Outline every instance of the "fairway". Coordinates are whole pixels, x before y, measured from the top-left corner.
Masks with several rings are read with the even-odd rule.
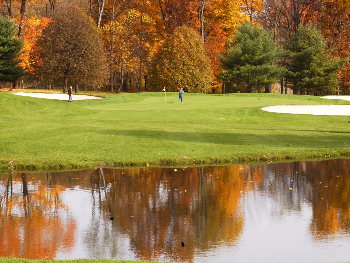
[[[21,170],[44,170],[75,169],[100,166],[132,166],[187,165],[265,162],[317,158],[335,158],[346,157],[350,155],[349,129],[348,116],[321,116],[271,113],[260,110],[263,107],[277,105],[346,105],[350,102],[339,100],[327,100],[312,96],[269,94],[184,94],[184,103],[178,103],[178,93],[162,93],[112,94],[103,95],[104,99],[69,102],[18,96],[11,93],[0,92],[1,109],[0,118],[0,161],[2,170],[12,169]]]

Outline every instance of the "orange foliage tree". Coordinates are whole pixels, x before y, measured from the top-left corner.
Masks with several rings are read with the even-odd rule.
[[[25,70],[28,75],[33,76],[34,72],[33,64],[37,64],[40,63],[40,59],[37,57],[33,58],[33,51],[40,48],[36,43],[37,38],[41,36],[43,28],[46,28],[48,24],[51,20],[50,18],[42,17],[41,19],[32,17],[25,20],[25,38],[23,50],[24,52],[20,57],[21,61],[22,59],[21,65]],[[33,59],[31,60],[31,56]]]
[[[350,57],[350,23],[349,25],[350,17],[350,0],[334,0],[332,1],[326,1],[322,3],[319,14],[318,19],[318,23],[322,31],[324,37],[329,41],[330,45],[334,48],[333,55],[343,58]],[[350,62],[348,62],[345,67],[340,74],[340,79],[339,92],[346,94],[350,94]]]

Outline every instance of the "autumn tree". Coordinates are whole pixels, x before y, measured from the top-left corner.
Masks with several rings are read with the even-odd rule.
[[[31,56],[35,49],[39,48],[36,44],[36,42],[39,36],[41,36],[43,28],[47,26],[50,21],[50,19],[45,17],[41,18],[42,19],[38,18],[30,17],[32,18],[27,18],[25,22],[25,29],[24,44],[23,48],[24,52],[22,53],[20,57],[21,61],[20,65],[25,69],[26,74],[26,78],[30,78],[34,76],[34,68],[33,66],[39,62],[37,61],[30,60]]]
[[[108,57],[110,68],[110,91],[112,92],[115,86],[118,93],[123,89],[125,91],[140,91],[143,86],[143,80],[147,74],[149,63],[155,52],[157,47],[162,43],[164,34],[158,31],[158,22],[156,18],[155,11],[151,5],[146,3],[142,6],[142,2],[138,4],[134,2],[130,2],[125,0],[114,0],[106,5],[106,9],[110,12],[111,17],[109,21],[105,22],[102,27],[105,46],[108,53]],[[133,85],[130,84],[132,79]]]
[[[258,17],[262,10],[263,10],[263,6],[264,4],[263,0],[243,0],[242,10],[247,17],[246,20],[251,22]]]
[[[175,31],[177,27],[186,26],[194,28],[199,30],[200,26],[199,18],[201,13],[203,13],[203,0],[185,0],[181,1],[173,0],[158,0],[159,9],[165,30],[167,34],[171,34]]]
[[[11,0],[5,0],[6,7],[7,11],[7,15],[12,18],[17,20],[18,24],[18,29],[17,33],[19,37],[22,37],[23,33],[25,16],[27,8],[26,8],[28,0],[22,0],[16,1],[14,2],[15,8],[16,10],[17,8],[19,12],[18,17],[14,11],[13,4]]]
[[[20,61],[18,58],[20,56],[23,45],[23,41],[17,37],[17,31],[14,24],[13,20],[0,16],[0,81],[9,82],[11,83],[19,79],[24,73],[24,69],[19,65]]]
[[[213,74],[213,85],[211,88],[213,92],[218,91],[221,85],[219,80],[215,77],[221,73],[220,61],[219,63],[218,57],[224,50],[227,39],[233,36],[239,25],[244,22],[246,16],[242,12],[242,8],[244,5],[243,0],[238,0],[234,1],[228,0],[207,0],[205,3],[203,17],[204,22],[201,28],[201,33],[203,36],[206,52],[211,62],[211,66]]]
[[[220,72],[217,56],[222,51],[227,38],[233,35],[236,29],[245,19],[245,0],[185,0],[181,1],[175,0],[113,0],[109,1],[97,0],[89,0],[90,6],[89,13],[96,23],[100,23],[104,33],[103,37],[108,55],[110,70],[110,92],[116,87],[117,91],[141,91],[141,82],[146,86],[147,78],[150,74],[151,65],[155,52],[167,37],[171,36],[177,27],[184,26],[190,27],[199,33],[203,40],[206,53],[211,62],[213,76]],[[248,0],[255,13],[261,12],[261,0]],[[219,87],[218,82],[214,78],[215,87]]]
[[[260,15],[258,21],[268,29],[270,30],[274,30],[276,34],[279,38],[288,39],[291,35],[295,33],[300,25],[305,25],[317,20],[318,13],[320,8],[320,3],[323,1],[317,0],[264,0],[265,4],[265,9]]]
[[[189,92],[208,92],[212,80],[211,76],[210,61],[206,56],[202,39],[198,33],[194,29],[187,27],[179,27],[164,43],[155,56],[151,72],[151,80],[150,80],[153,90],[160,90],[165,86],[168,91],[177,91],[178,88],[183,88]]]
[[[128,10],[128,6],[126,0],[113,0],[107,8],[110,12],[110,17],[109,21],[104,24],[102,28],[103,34],[103,39],[105,43],[106,48],[108,51],[108,61],[110,69],[110,91],[113,92],[114,88],[116,71],[119,70],[118,66],[120,65],[120,71],[121,79],[120,84],[117,89],[118,94],[123,86],[123,82],[124,60],[124,54],[128,52],[126,47],[131,37],[129,33],[130,31],[128,25],[125,24],[127,20],[125,14]],[[89,2],[92,4],[92,1]]]
[[[106,76],[106,62],[100,33],[96,26],[82,10],[74,5],[67,5],[64,9],[56,10],[52,20],[44,30],[42,36],[38,39],[37,43],[40,48],[37,55],[34,59],[40,58],[41,62],[38,66],[38,73],[42,75],[51,82],[55,79],[63,79],[65,84],[63,90],[65,92],[69,83],[77,85],[87,85],[94,87],[99,87],[104,83]]]
[[[258,25],[251,23],[244,23],[239,27],[235,37],[227,42],[227,49],[220,58],[222,65],[223,72],[220,77],[225,81],[230,83],[238,88],[238,90],[248,92],[258,92],[264,90],[270,85],[277,82],[282,72],[281,68],[276,65],[275,62],[281,55],[279,46],[274,43],[272,34],[263,30],[263,28]]]
[[[332,49],[327,48],[327,42],[323,38],[320,31],[314,26],[302,26],[301,24],[295,34],[290,39],[285,46],[286,52],[286,77],[292,84],[294,93],[321,94],[334,91],[338,83],[338,70],[342,69],[347,61],[347,59],[341,59],[331,55]]]
[[[350,0],[335,0],[333,1],[326,1],[322,3],[318,17],[318,21],[317,22],[320,29],[324,38],[328,40],[330,44],[334,47],[332,54],[342,58],[346,57],[350,57]],[[340,81],[339,85],[342,92],[349,95],[350,87],[350,63],[348,62],[345,67],[340,73]]]

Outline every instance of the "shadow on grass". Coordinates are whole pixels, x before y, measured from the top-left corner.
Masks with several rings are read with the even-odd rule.
[[[321,133],[338,134],[350,134],[350,130],[348,131],[332,131],[315,129],[311,130],[301,130],[298,129],[294,130],[288,130],[291,132],[304,132],[311,133]],[[263,130],[270,131],[282,131],[279,129],[280,130],[276,129],[263,128],[265,129],[254,128],[254,130],[260,130],[265,131]],[[350,129],[350,126],[349,127]]]
[[[329,131],[314,130],[306,131],[297,130],[291,131],[285,131],[290,133],[288,134],[251,134],[255,131],[250,131],[245,134],[244,133],[230,132],[232,133],[225,132],[217,133],[191,132],[192,133],[184,132],[154,131],[145,130],[105,130],[104,133],[116,136],[128,136],[149,139],[170,140],[176,142],[201,143],[205,143],[221,145],[251,146],[256,145],[257,147],[261,146],[282,147],[289,146],[302,147],[304,146],[317,148],[330,147],[350,147],[350,143],[349,132]],[[296,134],[300,132],[307,132],[310,134],[304,135]]]

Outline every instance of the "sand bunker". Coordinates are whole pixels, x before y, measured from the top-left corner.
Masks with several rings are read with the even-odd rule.
[[[38,98],[52,99],[59,100],[64,100],[68,101],[68,96],[67,94],[43,93],[31,93],[19,92],[17,93],[13,93],[16,95],[33,97]],[[75,100],[99,99],[103,99],[100,97],[91,96],[85,95],[72,95],[73,102]]]
[[[281,113],[300,114],[321,115],[333,115],[346,116],[350,116],[350,105],[279,105],[275,106],[271,106],[262,108],[262,110],[270,112]]]
[[[350,105],[279,105],[275,106],[271,106],[262,108],[262,110],[270,112],[280,113],[299,114],[322,115],[329,115],[346,116],[350,116]],[[326,96],[320,98],[329,99],[340,99],[350,101],[350,96]]]

